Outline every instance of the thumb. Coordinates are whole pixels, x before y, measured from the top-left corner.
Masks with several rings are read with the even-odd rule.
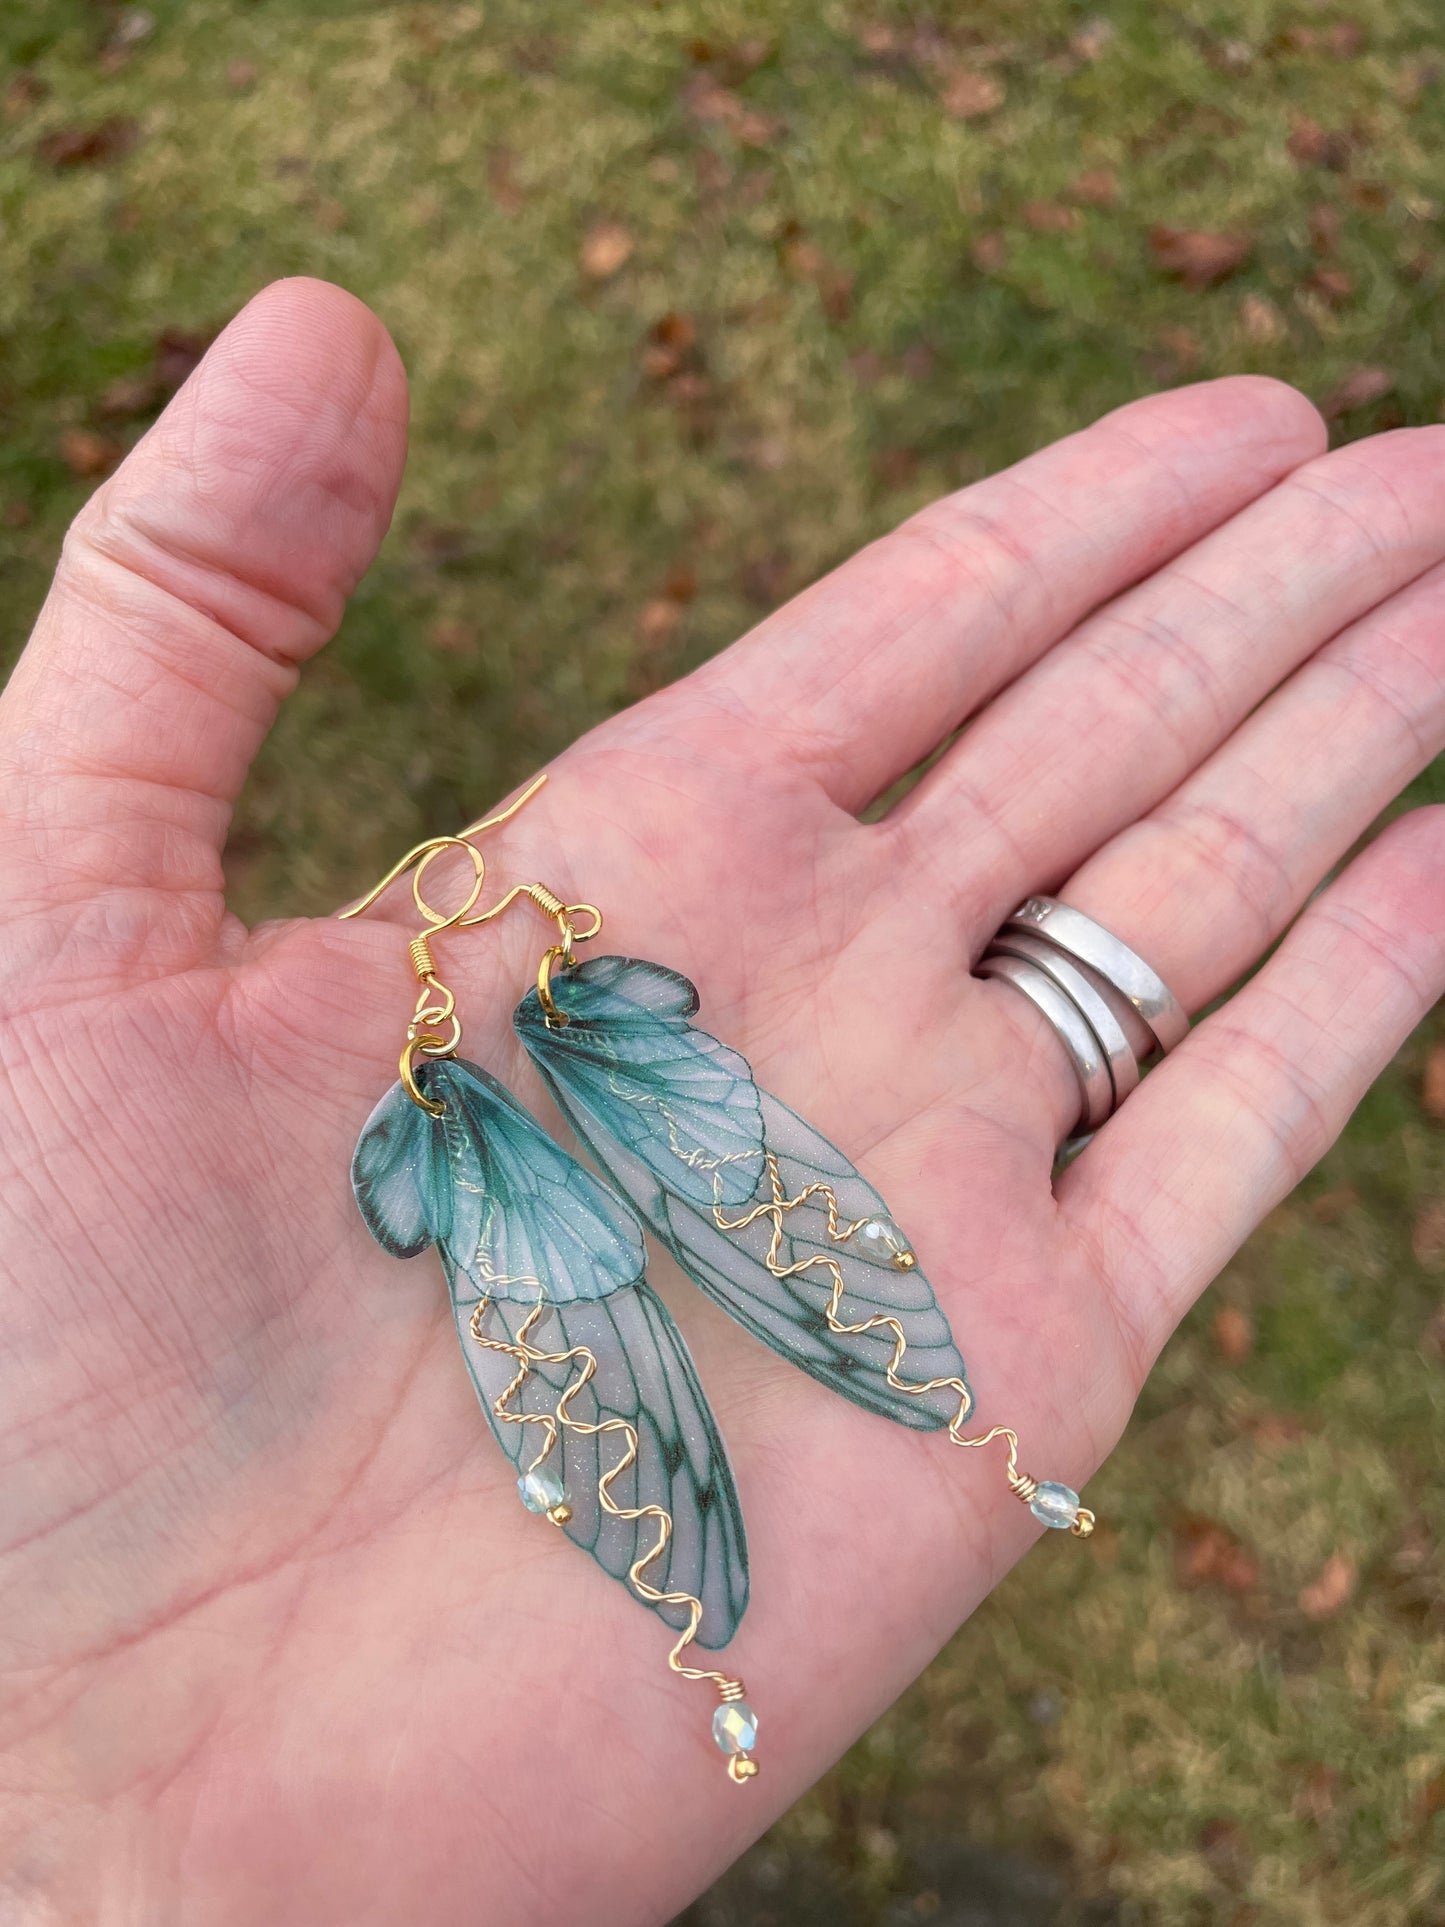
[[[404,369],[384,326],[358,300],[325,282],[292,279],[266,288],[226,328],[160,420],[77,517],[37,627],[0,702],[0,857],[6,905],[25,913],[99,901],[112,928],[117,892],[145,917],[147,942],[170,930],[169,964],[192,961],[214,941],[223,913],[220,855],[233,801],[298,667],[334,633],[347,597],[373,558],[393,511],[405,457],[407,402]]]

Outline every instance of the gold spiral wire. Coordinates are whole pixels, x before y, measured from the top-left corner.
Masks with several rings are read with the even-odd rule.
[[[765,1151],[771,1197],[736,1219],[728,1219],[716,1203],[712,1214],[719,1229],[738,1234],[765,1217],[771,1221],[772,1231],[764,1261],[773,1277],[787,1279],[821,1266],[831,1277],[831,1289],[825,1313],[829,1330],[840,1335],[860,1335],[887,1330],[895,1342],[885,1375],[891,1388],[917,1398],[944,1389],[957,1393],[958,1406],[947,1428],[951,1442],[968,1449],[982,1448],[1001,1438],[1008,1444],[1004,1473],[1012,1493],[1027,1504],[1037,1492],[1038,1482],[1018,1467],[1019,1440],[1012,1427],[997,1425],[980,1435],[966,1436],[963,1430],[973,1411],[973,1395],[965,1382],[952,1375],[921,1381],[906,1380],[900,1373],[909,1346],[900,1320],[891,1313],[879,1313],[852,1324],[838,1316],[847,1285],[836,1258],[821,1252],[787,1265],[779,1263],[786,1214],[814,1198],[823,1198],[827,1207],[827,1234],[831,1242],[842,1245],[870,1221],[865,1217],[842,1224],[836,1193],[824,1180],[814,1180],[793,1197],[787,1195],[776,1153]],[[1094,1512],[1081,1506],[1070,1530],[1075,1537],[1088,1537],[1097,1524]],[[917,1260],[910,1251],[897,1254],[897,1263],[910,1270]]]
[[[542,1300],[528,1312],[512,1341],[486,1333],[481,1327],[493,1300],[484,1297],[475,1307],[469,1324],[472,1337],[482,1348],[514,1358],[519,1368],[492,1405],[493,1414],[503,1424],[544,1426],[545,1442],[528,1470],[534,1470],[551,1452],[562,1428],[590,1437],[618,1432],[625,1442],[621,1456],[598,1479],[598,1497],[603,1510],[620,1521],[656,1520],[658,1529],[655,1542],[630,1565],[627,1578],[639,1598],[651,1605],[685,1606],[689,1620],[667,1656],[670,1669],[684,1679],[713,1682],[724,1705],[741,1701],[746,1691],[741,1681],[719,1671],[691,1667],[681,1657],[695,1639],[705,1611],[698,1596],[682,1590],[661,1591],[643,1576],[648,1568],[663,1555],[673,1536],[672,1514],[657,1504],[630,1507],[619,1505],[610,1490],[614,1481],[636,1463],[639,1447],[638,1431],[628,1420],[616,1415],[589,1422],[571,1414],[570,1404],[598,1372],[596,1356],[588,1347],[579,1344],[559,1352],[545,1352],[528,1342],[532,1328],[549,1308]],[[550,1412],[512,1411],[511,1402],[537,1366],[575,1363],[579,1365]],[[728,1761],[729,1778],[741,1785],[760,1771],[755,1760],[737,1753]],[[564,1507],[549,1514],[559,1526],[571,1515]]]

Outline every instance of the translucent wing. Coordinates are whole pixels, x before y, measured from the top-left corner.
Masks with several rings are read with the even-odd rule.
[[[399,1080],[377,1104],[364,1126],[354,1153],[351,1174],[356,1202],[373,1236],[392,1256],[413,1257],[450,1231],[452,1190],[443,1141],[433,1118],[412,1101]]]
[[[420,1070],[423,1092],[447,1106],[441,1125],[451,1186],[452,1220],[444,1240],[451,1261],[471,1278],[479,1293],[534,1305],[540,1296],[553,1303],[600,1297],[642,1278],[647,1257],[635,1216],[616,1194],[560,1147],[494,1078],[473,1064],[442,1058]]]
[[[729,1642],[747,1605],[749,1587],[746,1542],[740,1505],[724,1446],[681,1335],[661,1302],[644,1282],[601,1298],[550,1307],[528,1332],[529,1344],[551,1354],[584,1346],[598,1361],[595,1376],[569,1404],[570,1415],[589,1424],[611,1417],[632,1424],[638,1435],[638,1461],[610,1485],[610,1495],[622,1511],[655,1502],[671,1513],[674,1534],[666,1551],[642,1575],[657,1590],[694,1593],[704,1606],[697,1643],[711,1649]],[[599,1498],[599,1479],[625,1455],[625,1435],[619,1430],[592,1435],[565,1426],[545,1464],[558,1472],[572,1515],[562,1530],[624,1584],[631,1566],[657,1543],[657,1519],[627,1520],[608,1515]],[[468,1277],[449,1265],[456,1322],[469,1370],[499,1444],[522,1472],[541,1449],[542,1427],[506,1422],[493,1408],[517,1370],[514,1359],[476,1344],[469,1327],[478,1299]],[[509,1411],[550,1413],[580,1365],[574,1361],[535,1366],[508,1405]],[[481,1320],[483,1334],[516,1340],[528,1309],[516,1303],[493,1301]],[[658,1605],[659,1616],[678,1631],[688,1623],[687,1608]]]
[[[763,1173],[762,1125],[757,1091],[748,1065],[738,1053],[687,1022],[698,1006],[697,991],[685,977],[655,964],[619,957],[600,957],[555,980],[554,995],[569,1021],[549,1031],[534,992],[519,1007],[515,1020],[523,1040],[547,1075],[553,1073],[605,1131],[632,1147],[681,1194],[710,1212],[716,1197],[732,1205],[753,1197]]]
[[[886,1239],[832,1237],[855,1221],[888,1223],[887,1205],[843,1154],[779,1100],[757,1090],[745,1060],[686,1024],[695,1005],[674,996],[665,1015],[641,994],[618,998],[635,972],[677,980],[654,965],[604,957],[554,977],[553,995],[569,1022],[549,1031],[534,992],[520,1004],[514,1019],[519,1034],[579,1138],[686,1272],[729,1313],[774,1349],[854,1402],[917,1429],[937,1429],[958,1411],[957,1393],[909,1394],[888,1382],[896,1337],[886,1326],[862,1334],[835,1331],[827,1320],[832,1274],[820,1264],[786,1278],[775,1274],[816,1255],[834,1258],[845,1280],[835,1322],[860,1325],[879,1315],[898,1319],[908,1346],[900,1377],[909,1384],[965,1374],[949,1325],[921,1268],[899,1269]],[[757,1107],[756,1135],[749,1156],[738,1156],[718,1174],[719,1191],[699,1198],[698,1168],[679,1155],[669,1138],[638,1120],[675,1113],[667,1069],[687,1056],[649,1036],[640,1050],[637,1038],[650,1029],[678,1030],[713,1047],[703,1055],[714,1077],[725,1074],[746,1085],[747,1096],[730,1091],[725,1101],[732,1131]],[[773,1268],[767,1261],[776,1221],[766,1214],[741,1231],[727,1229],[773,1196],[766,1154],[773,1154],[784,1198],[803,1200],[784,1212]],[[616,1101],[615,1089],[657,1080],[656,1105]],[[755,1174],[744,1199],[724,1192],[725,1174]],[[698,1137],[714,1143],[705,1118],[694,1118]],[[614,1022],[614,999],[624,1006]]]
[[[568,1415],[584,1426],[611,1418],[625,1421],[637,1434],[637,1462],[609,1486],[619,1509],[658,1503],[673,1519],[671,1545],[643,1576],[660,1591],[691,1591],[704,1604],[698,1643],[712,1648],[728,1642],[748,1602],[748,1568],[741,1509],[726,1452],[680,1333],[643,1279],[646,1251],[633,1213],[606,1183],[583,1168],[486,1072],[456,1059],[417,1066],[422,1090],[446,1109],[435,1119],[395,1085],[369,1117],[353,1160],[353,1184],[366,1224],[386,1249],[405,1257],[437,1242],[446,1272],[464,1358],[498,1442],[519,1469],[528,1470],[546,1442],[544,1426],[510,1423],[493,1408],[520,1368],[518,1357],[479,1345],[470,1324],[480,1303],[482,1334],[518,1346],[524,1322],[542,1304],[525,1340],[534,1351],[549,1353],[584,1347],[596,1358],[595,1374],[568,1404]],[[630,1568],[657,1541],[658,1521],[616,1519],[603,1506],[598,1481],[625,1453],[621,1428],[597,1434],[563,1424],[544,1466],[560,1475],[572,1516],[562,1529],[624,1583]],[[533,1362],[507,1409],[549,1415],[584,1361]],[[666,1622],[680,1630],[688,1622],[687,1608],[658,1606]]]

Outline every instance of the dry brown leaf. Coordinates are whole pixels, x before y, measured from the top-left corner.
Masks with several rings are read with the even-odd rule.
[[[680,605],[670,597],[663,596],[651,600],[643,606],[639,620],[639,631],[642,642],[650,647],[657,647],[671,639],[678,627],[681,617]]]
[[[1118,197],[1118,181],[1114,172],[1106,167],[1086,171],[1074,180],[1068,191],[1074,200],[1089,206],[1104,207],[1113,205]]]
[[[945,81],[942,98],[943,109],[953,118],[967,120],[981,117],[996,110],[1003,104],[1005,93],[1003,83],[996,75],[963,65],[955,69]]]
[[[1389,394],[1394,386],[1394,376],[1383,368],[1366,366],[1353,370],[1321,404],[1321,411],[1327,420],[1333,420],[1380,399]]]
[[[255,85],[258,78],[258,71],[254,63],[244,59],[235,59],[227,65],[225,77],[227,86],[233,93],[247,93]]]
[[[118,377],[107,386],[99,399],[98,410],[101,415],[113,419],[133,419],[150,413],[160,404],[165,392],[157,372],[153,369],[137,374]]]
[[[124,452],[122,446],[111,438],[84,427],[73,426],[63,429],[58,440],[61,457],[73,474],[79,478],[94,478],[106,474],[119,462]]]
[[[1291,157],[1301,165],[1322,167],[1332,172],[1344,172],[1349,165],[1352,143],[1349,135],[1343,132],[1326,130],[1319,123],[1308,117],[1301,117],[1293,123],[1287,142],[1287,149]]]
[[[1310,209],[1308,217],[1308,229],[1312,247],[1321,255],[1333,255],[1337,250],[1342,224],[1341,210],[1332,203],[1319,203]]]
[[[677,375],[693,352],[697,342],[697,326],[692,317],[680,311],[668,311],[649,330],[643,353],[643,372],[651,379],[661,381]]]
[[[1294,1811],[1299,1817],[1318,1823],[1330,1817],[1334,1810],[1338,1776],[1336,1769],[1322,1763],[1314,1763],[1307,1771],[1296,1793],[1293,1805]]]
[[[1177,229],[1157,224],[1150,232],[1150,245],[1156,265],[1164,272],[1197,292],[1233,275],[1248,259],[1254,246],[1251,238],[1243,233]]]
[[[1218,1522],[1195,1515],[1187,1515],[1176,1529],[1175,1566],[1177,1582],[1188,1588],[1212,1584],[1238,1595],[1254,1591],[1259,1581],[1259,1565],[1237,1537]]]
[[[983,273],[996,273],[1007,265],[1008,249],[1006,237],[997,231],[982,234],[976,237],[971,247],[971,257],[974,265]]]
[[[1445,1041],[1431,1046],[1426,1055],[1422,1086],[1422,1105],[1427,1114],[1437,1121],[1445,1122]]]
[[[1235,1889],[1244,1888],[1254,1867],[1254,1854],[1247,1837],[1237,1822],[1225,1817],[1206,1822],[1198,1835],[1198,1849],[1216,1879],[1226,1886]]]
[[[1317,1579],[1299,1591],[1297,1602],[1300,1611],[1312,1620],[1323,1620],[1334,1616],[1353,1596],[1359,1575],[1354,1561],[1346,1554],[1334,1553],[1326,1562]]]
[[[635,242],[630,230],[619,220],[607,219],[595,223],[585,236],[580,253],[581,270],[590,280],[602,281],[611,278],[622,268],[634,251]]]
[[[1437,1199],[1426,1202],[1416,1218],[1411,1232],[1411,1248],[1416,1261],[1424,1270],[1433,1273],[1445,1270],[1445,1200]]]
[[[48,84],[31,70],[21,69],[10,82],[5,91],[3,103],[3,118],[8,124],[23,119],[33,108],[46,98],[49,92]]]
[[[1250,292],[1241,301],[1239,313],[1240,326],[1247,339],[1260,344],[1273,343],[1283,338],[1288,330],[1285,319],[1278,307],[1265,296]]]
[[[1246,1361],[1252,1353],[1255,1335],[1253,1323],[1248,1313],[1241,1307],[1227,1304],[1220,1307],[1214,1318],[1214,1335],[1221,1356],[1226,1363],[1236,1366]]]
[[[1078,209],[1061,203],[1039,200],[1026,203],[1022,210],[1023,223],[1035,232],[1056,234],[1076,231],[1082,224],[1082,216]]]
[[[514,215],[523,207],[524,196],[515,178],[515,155],[511,149],[502,144],[490,149],[487,158],[487,175],[494,203],[503,214]]]
[[[474,625],[459,617],[440,617],[429,626],[428,637],[431,646],[442,653],[460,656],[468,656],[475,652],[478,638]]]
[[[1337,268],[1320,268],[1310,279],[1308,287],[1330,306],[1342,306],[1354,295],[1354,283],[1348,274]]]
[[[140,131],[136,121],[120,117],[112,117],[89,126],[58,130],[40,140],[37,150],[41,158],[58,169],[108,164],[121,158],[132,150],[140,138]]]

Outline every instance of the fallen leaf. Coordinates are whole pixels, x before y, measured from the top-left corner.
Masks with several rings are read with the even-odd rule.
[[[1315,1222],[1327,1225],[1337,1223],[1360,1205],[1360,1196],[1356,1187],[1350,1184],[1342,1184],[1333,1187],[1310,1200],[1308,1207],[1310,1216]]]
[[[10,124],[22,119],[37,105],[46,98],[49,92],[48,84],[39,76],[27,69],[22,69],[10,81],[5,91],[3,105],[3,119]]]
[[[1087,22],[1071,36],[1069,44],[1071,52],[1079,59],[1091,63],[1098,60],[1117,37],[1117,28],[1112,20],[1104,17],[1095,17]]]
[[[1328,131],[1310,117],[1301,117],[1294,122],[1287,140],[1287,150],[1292,158],[1301,165],[1322,167],[1332,172],[1344,172],[1349,165],[1352,143],[1349,135],[1339,131]]]
[[[140,137],[140,131],[136,121],[120,117],[113,117],[88,126],[63,129],[46,136],[39,142],[37,151],[42,159],[58,169],[107,164],[122,158],[134,148]]]
[[[784,551],[774,551],[747,562],[740,574],[740,585],[747,598],[762,609],[776,608],[786,597],[791,579],[791,564],[789,556]]]
[[[652,380],[663,381],[675,376],[682,368],[696,346],[698,329],[692,317],[679,311],[668,311],[649,330],[643,351],[643,371]]]
[[[1214,1335],[1221,1356],[1227,1364],[1236,1366],[1246,1361],[1252,1353],[1255,1335],[1252,1320],[1243,1308],[1227,1304],[1220,1307],[1214,1318]]]
[[[1431,1046],[1426,1055],[1422,1086],[1422,1105],[1427,1114],[1437,1121],[1445,1122],[1445,1041]]]
[[[1259,1582],[1259,1565],[1236,1536],[1218,1522],[1188,1514],[1176,1527],[1175,1570],[1178,1583],[1189,1588],[1216,1584],[1231,1593],[1244,1594],[1253,1591]]]
[[[1324,44],[1327,50],[1336,57],[1344,59],[1352,58],[1360,52],[1364,44],[1365,32],[1363,25],[1357,20],[1341,20],[1324,30]]]
[[[118,377],[109,384],[99,397],[98,410],[101,416],[113,419],[132,419],[152,413],[163,397],[162,386],[155,371],[151,369],[138,374]]]
[[[1074,180],[1068,191],[1073,199],[1086,205],[1104,207],[1114,205],[1118,196],[1118,181],[1114,172],[1106,168],[1087,170]]]
[[[1179,372],[1188,373],[1197,368],[1202,357],[1202,345],[1196,333],[1188,327],[1176,325],[1161,329],[1156,338],[1160,348]]]
[[[6,503],[0,515],[0,521],[6,528],[21,529],[29,526],[33,520],[33,510],[29,502],[16,498]]]
[[[1007,265],[1008,249],[1006,238],[1002,233],[995,231],[984,233],[976,237],[971,248],[971,257],[974,265],[983,273],[996,273]]]
[[[1341,209],[1330,203],[1319,203],[1310,209],[1308,217],[1308,228],[1311,245],[1319,255],[1333,255],[1337,250],[1342,224]]]
[[[1330,306],[1341,306],[1354,295],[1354,284],[1350,276],[1338,268],[1320,268],[1310,279],[1308,286]]]
[[[943,109],[953,118],[967,120],[981,117],[996,110],[1004,102],[1005,92],[1003,84],[997,76],[971,67],[963,66],[955,69],[946,80],[942,96]]]
[[[1315,1763],[1310,1767],[1297,1790],[1293,1804],[1294,1811],[1299,1817],[1318,1823],[1327,1819],[1334,1811],[1338,1774],[1335,1769],[1322,1763]]]
[[[254,87],[258,78],[258,70],[254,63],[244,59],[234,59],[227,65],[225,78],[228,89],[235,93],[246,93]]]
[[[889,489],[904,487],[912,480],[918,470],[919,460],[917,450],[899,445],[882,449],[875,455],[872,466],[874,475],[882,487]]]
[[[1273,343],[1283,338],[1287,331],[1287,324],[1279,308],[1265,296],[1255,293],[1246,294],[1240,305],[1239,317],[1242,331],[1249,340],[1262,344]]]
[[[1432,1273],[1445,1270],[1445,1200],[1435,1199],[1426,1203],[1416,1217],[1411,1234],[1411,1248],[1417,1263],[1425,1270]]]
[[[639,617],[639,631],[642,641],[650,647],[656,647],[669,640],[675,634],[681,618],[681,610],[677,602],[667,597],[657,597],[645,604]]]
[[[508,146],[500,145],[490,148],[487,157],[487,177],[493,200],[500,211],[508,215],[516,215],[523,206],[524,197],[515,177],[515,155]]]
[[[1422,1789],[1418,1800],[1421,1825],[1427,1825],[1445,1809],[1445,1771],[1440,1771]]]
[[[477,643],[477,633],[474,625],[459,617],[441,617],[432,623],[428,632],[428,638],[433,648],[443,653],[459,656],[466,656],[474,653]]]
[[[175,391],[184,383],[199,364],[215,337],[214,333],[168,328],[157,337],[154,352],[157,378],[168,393]]]
[[[1240,1826],[1233,1820],[1221,1818],[1206,1822],[1198,1835],[1198,1849],[1214,1876],[1223,1884],[1234,1889],[1242,1888],[1247,1882],[1253,1869],[1255,1856],[1246,1836]]]
[[[1383,398],[1393,390],[1395,377],[1383,368],[1365,366],[1353,370],[1321,404],[1321,412],[1327,420],[1333,420]]]
[[[1253,243],[1249,236],[1236,232],[1217,232],[1178,229],[1158,224],[1150,230],[1150,246],[1157,266],[1165,273],[1180,280],[1190,289],[1201,290],[1228,278],[1244,264],[1252,252]]]
[[[73,426],[62,430],[59,439],[60,454],[69,469],[77,478],[94,478],[108,473],[120,460],[125,451],[119,443],[95,431],[83,427]]]
[[[1323,1620],[1334,1616],[1353,1596],[1358,1578],[1357,1569],[1352,1559],[1340,1552],[1330,1556],[1317,1579],[1300,1591],[1297,1601],[1300,1611],[1313,1620]]]
[[[1060,203],[1041,200],[1027,202],[1022,209],[1022,217],[1026,226],[1036,232],[1057,234],[1076,231],[1082,224],[1082,216],[1076,208]]]
[[[685,605],[695,598],[699,587],[696,569],[691,563],[677,563],[668,571],[663,584],[663,593],[666,598],[680,605]]]
[[[631,231],[620,221],[608,219],[597,222],[589,230],[583,242],[580,254],[580,264],[583,272],[588,278],[598,281],[609,279],[617,273],[632,255],[635,244]]]

